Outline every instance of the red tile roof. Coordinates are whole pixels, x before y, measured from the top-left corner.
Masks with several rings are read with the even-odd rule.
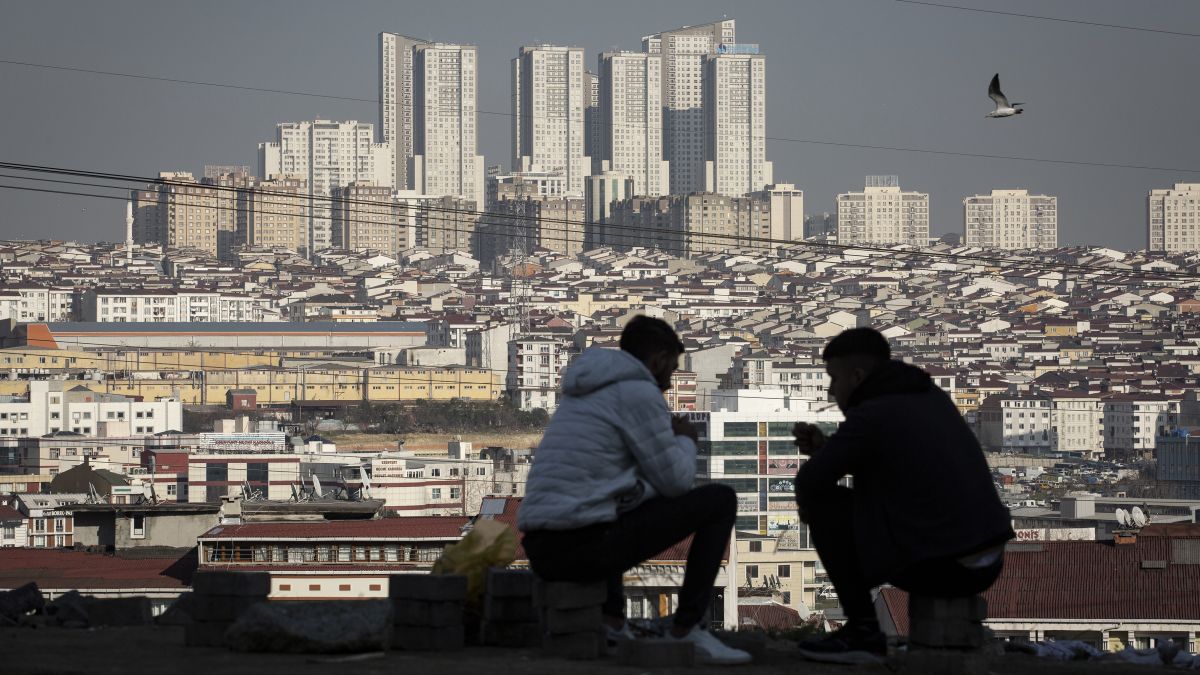
[[[457,539],[461,537],[463,527],[468,521],[467,517],[435,516],[420,517],[407,517],[366,520],[345,520],[302,522],[267,522],[217,526],[201,535],[199,539],[327,539],[331,540],[360,539]]]
[[[798,611],[787,606],[775,603],[767,604],[738,604],[738,626],[752,626],[767,630],[786,630],[801,624],[803,619]]]
[[[994,586],[985,593],[989,619],[1155,620],[1200,620],[1200,560],[1194,547],[1200,548],[1200,524],[1149,525],[1140,532],[1136,544],[1116,545],[1111,542],[1071,541],[1010,545],[1005,555],[1004,570]],[[885,605],[901,635],[908,634],[907,593],[895,588],[884,588],[883,595]],[[1143,561],[1159,561],[1154,567],[1143,568]]]
[[[10,507],[0,505],[0,521],[20,521],[26,518],[18,511]]]
[[[75,589],[80,590],[142,588],[179,590],[188,588],[197,565],[195,549],[165,557],[129,559],[111,555],[59,549],[0,549],[0,589],[12,589],[34,581],[43,589]]]

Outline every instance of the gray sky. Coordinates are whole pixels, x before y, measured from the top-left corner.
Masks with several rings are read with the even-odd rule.
[[[481,63],[479,109],[506,112],[509,105],[508,63],[522,43],[545,42],[583,46],[592,70],[597,52],[613,48],[639,50],[642,35],[683,25],[735,17],[739,42],[758,42],[767,58],[768,136],[1200,170],[1199,90],[1195,74],[1200,38],[1058,23],[873,0],[840,0],[715,2],[690,0],[353,2],[239,1],[176,2],[5,0],[0,25],[0,59],[368,98],[377,93],[377,35],[381,30],[478,45]],[[274,123],[323,117],[377,122],[377,105],[89,75],[0,64],[0,156],[5,160],[148,176],[167,169],[200,172],[205,163],[254,165],[257,142],[272,139]],[[1023,188],[1060,197],[1060,243],[1144,247],[1146,191],[1200,178],[1200,171],[1152,171],[940,156],[773,141],[767,146],[777,182],[794,182],[804,190],[809,214],[833,210],[836,193],[860,188],[865,174],[898,174],[903,188],[931,192],[932,232],[962,231],[962,197],[996,188]],[[0,238],[67,238],[108,241],[123,237],[124,206],[118,202],[0,190]],[[937,0],[945,3],[1200,33],[1200,4],[1192,0],[1018,0],[990,4],[979,0]],[[480,115],[480,148],[488,164],[508,164],[510,123],[507,117]],[[1001,120],[985,119],[987,82],[998,70],[1010,99],[1029,102],[1024,116]],[[1,177],[0,184],[36,185]]]

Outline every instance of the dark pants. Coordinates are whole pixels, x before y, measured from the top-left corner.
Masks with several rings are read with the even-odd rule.
[[[852,489],[839,486],[817,495],[798,495],[802,512],[808,523],[813,542],[848,619],[862,621],[876,619],[870,591],[873,587],[889,583],[913,594],[937,597],[965,597],[978,594],[990,587],[1000,574],[1003,560],[979,569],[966,568],[953,557],[928,560],[880,579],[868,579],[863,572],[855,541]]]
[[[525,533],[523,544],[534,573],[548,581],[607,581],[608,595],[602,610],[607,617],[624,617],[625,601],[622,578],[625,571],[693,535],[674,623],[681,628],[688,628],[700,622],[709,604],[712,590],[736,517],[737,499],[733,490],[725,485],[707,484],[676,498],[655,498],[619,516],[617,521],[564,531],[544,530]]]

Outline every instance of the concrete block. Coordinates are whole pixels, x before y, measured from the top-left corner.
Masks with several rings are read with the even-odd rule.
[[[463,575],[399,574],[389,575],[389,597],[393,599],[403,599],[445,602],[452,601],[465,602],[467,591],[467,578]]]
[[[464,622],[464,605],[460,602],[441,602],[422,600],[399,599],[393,599],[394,617],[394,623],[398,626],[412,626],[435,627],[462,626]]]
[[[751,654],[755,662],[760,662],[766,657],[768,640],[766,633],[759,631],[739,631],[737,632],[722,632],[717,635],[721,642],[733,648],[741,650]]]
[[[224,637],[225,633],[231,624],[230,622],[212,622],[195,621],[185,626],[185,644],[190,647],[221,647],[225,646]]]
[[[599,658],[603,641],[601,635],[597,632],[584,632],[564,635],[546,634],[543,639],[543,649],[550,656],[575,660],[594,660]]]
[[[149,597],[130,597],[128,598],[94,598],[89,600],[87,604],[88,623],[92,626],[129,626],[150,624],[153,620]]]
[[[394,627],[392,639],[392,647],[399,649],[413,651],[450,651],[463,649],[465,645],[464,627],[460,626],[435,627],[399,626]]]
[[[225,635],[225,643],[234,651],[277,653],[344,653],[384,651],[391,642],[393,630],[392,607],[388,600],[371,600],[268,602],[255,604],[233,623]]]
[[[911,675],[985,675],[989,672],[983,655],[975,652],[923,649],[913,649],[904,657],[899,672]]]
[[[987,601],[981,596],[974,596],[959,598],[940,598],[909,595],[909,618],[914,621],[929,620],[941,621],[948,620],[983,622],[987,617]]]
[[[650,668],[689,667],[695,665],[695,652],[693,643],[680,640],[650,639],[637,639],[635,640],[624,640],[619,643],[617,653],[618,662],[623,665]]]
[[[551,609],[575,609],[602,605],[607,596],[607,587],[604,581],[578,583],[574,582],[551,582],[539,581],[536,585],[535,600],[539,606]]]
[[[204,621],[217,621],[230,622],[235,620],[249,609],[253,605],[267,601],[266,596],[235,596],[213,595],[196,595],[192,601],[192,617],[197,620]]]
[[[543,630],[540,624],[535,622],[518,622],[484,621],[481,628],[481,641],[482,645],[513,648],[536,648],[542,644]]]
[[[535,622],[539,620],[539,611],[534,605],[531,597],[485,597],[483,605],[483,619],[490,621]]]
[[[486,595],[498,598],[531,597],[533,593],[534,577],[533,572],[526,570],[517,570],[498,568],[489,568],[486,581]]]
[[[982,647],[986,640],[986,635],[982,624],[962,621],[925,621],[910,626],[909,636],[909,642],[916,646],[963,649],[976,649]]]
[[[271,590],[270,573],[264,572],[208,571],[196,573],[192,580],[193,592],[197,595],[248,596],[267,596]]]
[[[602,630],[603,626],[603,619],[600,605],[595,605],[587,607],[572,609],[546,609],[544,619],[547,632],[555,634],[568,634]]]

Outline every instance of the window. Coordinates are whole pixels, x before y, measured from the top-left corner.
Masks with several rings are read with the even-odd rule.
[[[759,577],[759,569],[758,565],[747,565],[747,575],[749,579],[754,579]]]
[[[269,467],[269,463],[248,463],[246,470],[246,477],[247,483],[265,485],[268,483]]]
[[[727,422],[724,426],[724,435],[727,437],[756,437],[758,434],[758,424],[755,422]]]
[[[16,538],[16,530],[15,526],[9,526],[7,525],[3,527],[2,537],[6,540],[12,540]]]
[[[439,488],[432,488],[431,491],[431,499],[436,500],[440,500],[441,498],[442,490]]]
[[[749,541],[749,552],[762,552],[762,541]]]
[[[782,579],[783,578],[790,578],[790,565],[778,565],[778,571],[777,576]]]
[[[146,523],[144,514],[136,514],[131,517],[131,532],[130,534],[131,538],[145,538],[146,534]]]
[[[206,482],[228,482],[228,464],[206,464]]]

